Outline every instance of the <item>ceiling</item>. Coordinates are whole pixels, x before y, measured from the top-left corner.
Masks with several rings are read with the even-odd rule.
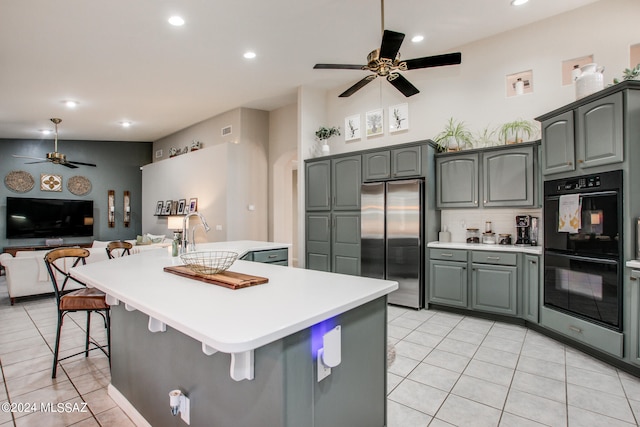
[[[379,46],[381,39],[381,8],[378,0],[249,0],[227,1],[199,0],[119,0],[99,1],[77,0],[3,1],[0,20],[0,138],[42,139],[39,129],[53,129],[49,117],[63,118],[59,131],[61,139],[132,141],[153,141],[208,118],[239,107],[270,110],[296,102],[296,88],[302,85],[345,89],[366,75],[366,71],[342,70],[312,70],[315,63],[365,64],[367,53]],[[506,0],[387,0],[384,7],[385,28],[407,34],[401,53],[407,59],[448,52],[456,47],[591,3],[597,0],[532,0],[524,6],[514,7]],[[166,21],[173,14],[182,16],[186,22],[182,27],[171,27]],[[424,42],[415,44],[408,40],[415,34],[424,34]],[[249,49],[257,54],[256,59],[246,60],[242,55]],[[62,103],[66,100],[78,101],[79,105],[71,110]],[[121,121],[131,121],[129,129],[120,127]],[[430,73],[427,69],[410,71],[414,73]]]

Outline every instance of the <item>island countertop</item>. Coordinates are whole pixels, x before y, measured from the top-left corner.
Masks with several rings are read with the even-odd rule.
[[[117,300],[128,309],[135,309],[201,342],[212,349],[227,353],[238,353],[253,350],[383,296],[397,289],[397,282],[237,260],[229,270],[269,278],[269,283],[233,290],[164,272],[163,267],[182,264],[180,257],[171,257],[167,249],[159,249],[73,268],[70,274],[84,282],[105,292],[111,301]],[[283,248],[291,245],[266,242],[245,241],[198,244],[196,250],[229,250],[238,252],[240,256],[250,251]]]

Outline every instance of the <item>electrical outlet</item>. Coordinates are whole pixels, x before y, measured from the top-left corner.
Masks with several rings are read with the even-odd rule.
[[[157,150],[156,150],[155,154],[155,158],[161,158],[163,155],[163,150],[161,149]]]
[[[320,382],[331,374],[331,368],[326,366],[323,362],[322,360],[324,349],[319,349],[317,355],[317,382]]]

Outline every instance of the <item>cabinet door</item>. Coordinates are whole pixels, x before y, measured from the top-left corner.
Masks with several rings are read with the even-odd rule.
[[[331,248],[333,272],[354,275],[360,275],[361,269],[361,235],[360,212],[339,212],[333,214],[332,250]]]
[[[539,257],[534,255],[524,255],[523,284],[522,288],[523,294],[522,303],[523,301],[523,318],[534,323],[539,323],[539,286],[540,272]]]
[[[310,213],[306,215],[306,268],[315,270],[326,271],[331,271],[331,213],[318,212],[320,213]]]
[[[517,267],[513,266],[498,266],[478,264],[472,264],[471,308],[500,314],[513,315],[517,315]]]
[[[629,309],[630,315],[629,335],[630,337],[630,348],[629,355],[630,361],[636,364],[640,364],[640,270],[632,270],[630,276],[629,289],[627,292],[630,297]]]
[[[543,165],[543,173],[544,175],[575,170],[574,116],[573,111],[569,111],[550,119],[543,121],[541,125],[542,129]]]
[[[465,155],[450,155],[436,158],[436,184],[437,208],[478,207],[478,154]]]
[[[513,148],[485,153],[483,157],[483,207],[503,207],[507,206],[528,207],[534,206],[534,147]]]
[[[395,149],[391,151],[391,170],[393,178],[420,176],[422,173],[421,148],[419,145],[414,147],[410,147],[399,149]]]
[[[623,161],[623,92],[619,92],[579,107],[577,111],[577,123],[576,138],[578,150],[578,165],[583,168],[604,165]]]
[[[431,260],[430,265],[429,296],[429,302],[433,303],[466,308],[468,300],[467,271],[467,263],[458,262],[438,261]]]
[[[390,179],[391,175],[391,169],[390,171],[391,163],[391,151],[381,151],[383,152],[367,153],[363,155],[363,180],[366,181]]]
[[[361,155],[332,159],[332,184],[333,210],[360,210],[361,171]]]
[[[331,202],[330,198],[331,194],[331,164],[329,160],[323,160],[306,163],[306,174],[305,181],[306,189],[305,193],[306,203],[306,211],[330,210],[331,206]]]

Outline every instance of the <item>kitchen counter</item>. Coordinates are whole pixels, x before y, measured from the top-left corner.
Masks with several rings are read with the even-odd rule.
[[[365,420],[363,425],[384,426],[386,410],[386,326],[387,294],[399,288],[397,282],[337,274],[241,260],[235,262],[229,270],[269,278],[269,283],[233,290],[164,272],[163,267],[182,264],[179,257],[171,257],[166,248],[73,268],[70,274],[106,293],[111,304],[111,381],[108,393],[138,425],[173,426],[177,421],[169,412],[167,392],[178,387],[190,398],[190,426],[215,425],[221,427],[275,425],[297,427],[349,425],[349,420]],[[323,336],[340,325],[341,360],[320,383],[319,350],[324,347]],[[276,243],[242,241],[199,244],[196,250],[235,250],[242,255],[251,251],[278,249],[290,246]]]
[[[630,260],[626,262],[626,267],[632,268],[635,269],[640,269],[640,260]]]
[[[526,253],[536,255],[542,255],[544,249],[540,246],[530,246],[510,245],[488,244],[476,244],[457,242],[443,242],[436,241],[428,243],[427,247],[431,248],[452,249],[475,250],[485,251],[508,252]]]

